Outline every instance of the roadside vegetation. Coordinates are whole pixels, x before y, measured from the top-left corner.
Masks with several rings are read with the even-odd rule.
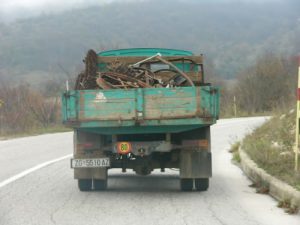
[[[232,152],[234,161],[240,163],[239,148],[241,146],[256,164],[270,174],[287,183],[300,191],[300,171],[294,172],[294,148],[296,121],[296,95],[298,67],[295,60],[268,53],[267,53],[257,60],[256,64],[242,72],[238,77],[235,86],[223,96],[224,100],[223,104],[228,104],[221,108],[223,116],[232,116],[235,108],[238,116],[251,116],[266,115],[271,116],[271,119],[248,135],[240,142],[234,143],[229,151]],[[286,212],[292,214],[298,212],[298,208],[291,205],[288,200],[278,203],[278,207],[284,208]],[[256,188],[257,193],[267,194],[269,190],[268,184],[261,181],[250,186]],[[237,96],[234,104],[232,96]]]
[[[279,114],[275,116],[268,121],[263,125],[255,130],[252,134],[250,134],[243,140],[242,147],[247,153],[260,167],[264,169],[270,174],[288,183],[300,191],[300,172],[295,172],[294,169],[294,151],[293,153],[295,134],[295,111],[291,109],[291,111],[285,114]]]
[[[69,129],[64,128],[61,123],[59,85],[49,82],[47,86],[44,86],[42,90],[33,89],[28,85],[22,85],[12,86],[7,83],[2,82],[0,85],[0,137],[4,138],[7,137],[17,137],[27,135],[31,135],[63,131],[67,131]]]
[[[220,79],[216,74],[215,76],[213,68],[207,71],[207,76],[211,82],[219,86],[221,93],[220,108],[221,118],[236,117],[261,116],[270,116],[285,109],[293,107],[296,101],[296,95],[298,67],[295,59],[290,57],[284,56],[269,52],[266,52],[259,57],[258,57],[255,64],[243,70],[239,73],[234,81],[228,81]]]

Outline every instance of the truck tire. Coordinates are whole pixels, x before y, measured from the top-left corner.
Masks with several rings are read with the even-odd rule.
[[[180,186],[182,191],[192,191],[193,187],[193,179],[189,179],[191,178],[187,179],[180,179]]]
[[[206,191],[208,189],[209,185],[209,178],[197,178],[199,179],[195,179],[195,187],[197,191]]]
[[[78,186],[81,192],[82,191],[90,191],[92,188],[92,179],[78,179]]]
[[[94,190],[98,191],[105,190],[106,190],[107,186],[107,179],[103,180],[97,179],[95,179],[93,180],[94,184]]]

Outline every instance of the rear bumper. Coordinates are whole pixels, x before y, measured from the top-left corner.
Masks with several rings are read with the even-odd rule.
[[[151,141],[147,142],[130,142],[131,146],[131,151],[129,152],[137,156],[145,156],[150,155],[154,152],[170,152],[171,150],[180,148],[180,146],[169,143],[171,142],[165,141]],[[113,143],[112,145],[106,146],[102,148],[105,151],[109,151],[114,153],[118,153],[118,143]]]

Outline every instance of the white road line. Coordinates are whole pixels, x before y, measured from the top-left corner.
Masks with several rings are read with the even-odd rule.
[[[71,157],[73,155],[71,154],[64,156],[59,158],[42,163],[35,166],[24,171],[9,178],[1,182],[0,183],[0,188],[1,188],[23,177],[33,172],[45,167],[49,165],[63,160]]]

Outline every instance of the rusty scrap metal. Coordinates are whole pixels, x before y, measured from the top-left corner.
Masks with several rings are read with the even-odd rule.
[[[115,72],[102,72],[97,74],[99,74],[99,76],[96,80],[96,81],[100,88],[104,89],[117,88],[122,88],[126,89],[131,88],[139,88],[137,87],[144,88],[148,88],[152,87],[152,86],[143,81],[127,75]]]
[[[140,64],[144,63],[152,59],[157,57],[158,55],[160,58],[161,54],[159,53],[157,53],[157,54],[147,58],[136,63],[131,66],[135,67],[140,66]]]
[[[88,89],[97,89],[98,87],[96,82],[97,74],[97,69],[98,71],[97,64],[97,53],[93,50],[89,50],[86,57],[85,58],[84,62],[85,64],[85,71],[81,72],[78,76],[75,85],[75,89],[79,90]]]
[[[186,85],[190,86],[194,86],[192,81],[184,72],[179,69],[172,63],[162,58],[160,54],[155,55],[138,62],[137,62],[132,65],[125,64],[117,60],[110,63],[106,65],[106,71],[98,72],[97,61],[97,55],[95,51],[89,50],[85,59],[85,70],[78,75],[75,86],[75,89],[81,90],[86,89],[123,89],[140,88],[163,87],[185,86]],[[162,69],[167,72],[174,73],[174,76],[168,79],[163,81],[157,74],[163,71],[162,70],[152,71],[150,69],[150,65],[149,60],[156,59],[160,62],[169,66],[170,69]]]
[[[172,63],[164,59],[159,55],[155,57],[157,58],[157,59],[164,63],[168,65],[176,71],[181,75],[189,82],[191,86],[194,86],[194,84],[192,80],[182,71],[179,69]]]

